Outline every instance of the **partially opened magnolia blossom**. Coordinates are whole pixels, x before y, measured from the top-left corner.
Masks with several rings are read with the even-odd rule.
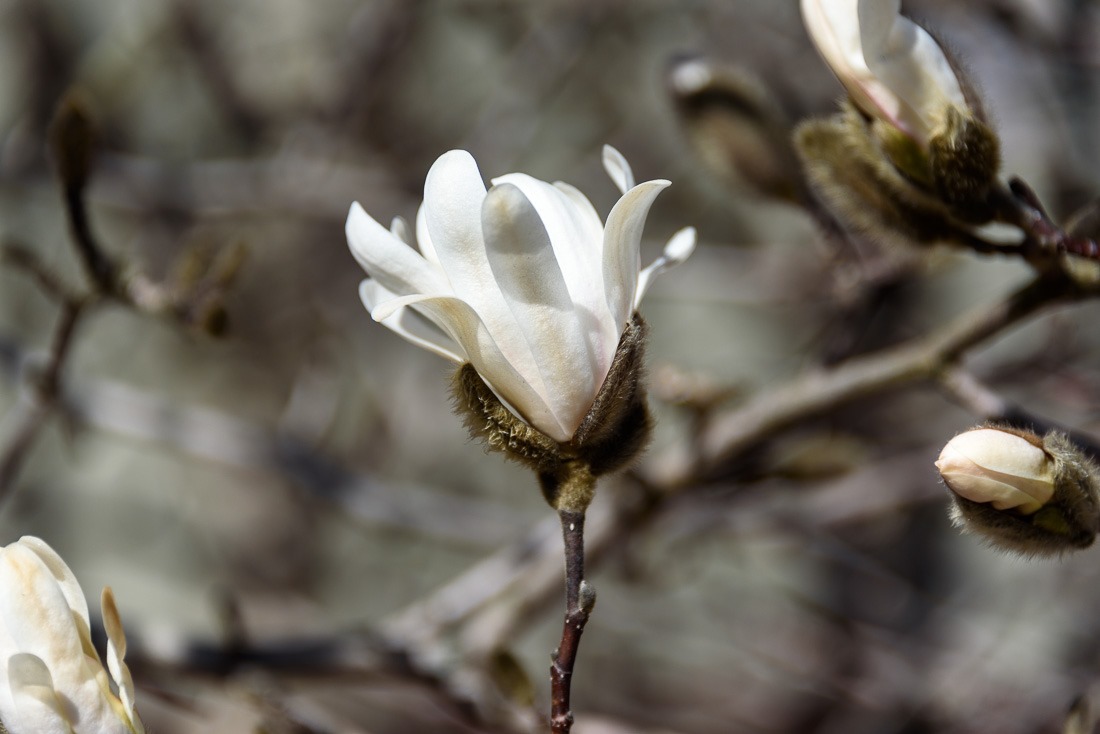
[[[126,641],[111,590],[105,587],[102,597],[102,614],[108,637],[106,671],[91,642],[88,605],[75,577],[63,560],[42,539],[26,536],[0,550],[0,719],[11,734],[140,734],[145,730],[134,708],[134,686],[125,662]]]
[[[518,172],[494,178],[488,191],[473,157],[459,149],[442,155],[430,169],[416,223],[416,250],[405,222],[397,218],[388,230],[354,203],[345,228],[351,252],[370,277],[362,282],[359,295],[374,318],[415,344],[461,364],[469,362],[495,394],[521,419],[556,441],[567,443],[591,408],[615,357],[620,338],[655,274],[685,259],[695,247],[695,231],[688,227],[673,235],[660,258],[644,270],[640,268],[640,238],[650,206],[669,181],[657,180],[636,184],[630,167],[618,151],[604,147],[604,167],[623,194],[603,224],[588,198],[570,184],[545,182]]]
[[[900,14],[900,0],[801,0],[802,15],[810,36],[822,56],[845,87],[853,101],[867,114],[886,121],[922,144],[926,144],[933,133],[945,123],[948,109],[966,110],[968,106],[962,83],[940,46],[925,30]]]

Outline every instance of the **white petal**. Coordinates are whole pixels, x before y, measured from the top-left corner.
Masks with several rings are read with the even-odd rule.
[[[493,391],[517,411],[517,415],[531,425],[559,441],[567,441],[572,435],[558,421],[539,391],[510,363],[476,312],[466,302],[454,297],[409,296],[381,304],[374,313],[376,319],[386,319],[399,308],[414,306],[442,328],[460,345],[469,357],[469,361]]]
[[[655,180],[642,183],[629,191],[616,203],[608,217],[605,233],[605,242],[603,271],[609,306],[616,320],[617,330],[621,333],[632,314],[640,266],[640,246],[641,236],[649,209],[658,194],[670,184],[664,180]]]
[[[446,281],[428,261],[375,220],[357,202],[352,204],[346,224],[346,235],[352,254],[364,270],[390,291],[403,295],[418,293],[449,293]]]
[[[24,536],[17,542],[22,546],[34,552],[50,572],[64,596],[69,607],[82,619],[90,631],[89,607],[77,579],[63,559],[43,540],[34,536]]]
[[[633,308],[637,310],[641,301],[655,277],[661,273],[685,261],[694,251],[696,244],[696,231],[694,227],[685,227],[675,233],[666,244],[662,254],[639,274]]]
[[[408,225],[403,217],[397,216],[391,220],[390,232],[403,243],[409,246],[413,245],[410,236]]]
[[[425,186],[426,227],[442,268],[450,282],[452,290],[450,294],[472,307],[507,360],[544,395],[543,386],[539,384],[537,364],[495,280],[495,276],[489,263],[482,232],[481,217],[486,191],[474,159],[467,152],[455,150],[444,154],[433,165],[428,174]]]
[[[421,253],[427,261],[437,266],[440,265],[438,257],[430,235],[428,231],[426,217],[426,208],[423,203],[418,209],[416,221],[416,232],[417,244]]]
[[[860,0],[802,0],[801,5],[803,19],[810,36],[821,55],[845,87],[855,103],[866,112],[894,120],[898,117],[900,100],[870,73],[864,58],[862,30],[860,26]],[[895,13],[893,0],[884,0],[878,4],[891,19]],[[871,18],[869,28],[872,33],[878,29],[877,18]]]
[[[19,653],[4,661],[11,687],[14,709],[5,721],[11,734],[31,733],[56,734],[72,734],[70,723],[77,714],[73,711],[67,711],[55,689],[49,669],[41,659],[31,654]]]
[[[575,221],[577,227],[582,232],[581,240],[587,243],[592,243],[602,254],[603,240],[603,223],[598,213],[587,197],[573,185],[558,181],[553,183],[554,187],[564,194],[574,204],[574,211],[571,218]]]
[[[0,619],[19,650],[32,653],[52,663],[58,660],[83,658],[84,650],[78,627],[74,620],[79,619],[79,613],[72,610],[64,590],[36,550],[19,543],[6,547],[0,557]]]
[[[101,596],[101,607],[104,624],[108,636],[107,657],[107,665],[118,691],[119,698],[128,717],[134,721],[134,686],[131,674],[124,661],[127,647],[126,638],[111,589],[105,586]]]
[[[495,185],[511,184],[517,187],[533,206],[548,236],[571,299],[581,318],[582,326],[587,333],[596,372],[605,375],[610,366],[620,335],[613,315],[608,308],[602,270],[603,254],[603,226],[590,202],[573,187],[560,183],[552,185],[523,174],[509,174],[493,180]]]
[[[955,73],[941,48],[925,30],[900,14],[900,3],[870,3],[865,1],[860,4],[860,25],[864,29],[864,16],[876,25],[863,35],[864,56],[870,72],[901,99],[906,108],[902,112],[902,121],[915,125],[918,121],[926,128],[931,128],[941,123],[944,110],[951,104],[965,110],[966,101]],[[895,6],[893,16],[888,19],[878,6]]]
[[[602,151],[602,159],[605,170],[623,195],[635,186],[635,179],[631,168],[625,157],[616,149],[609,145],[604,145]]]
[[[7,546],[0,555],[0,621],[19,650],[34,655],[47,663],[55,686],[66,706],[70,704],[85,717],[110,719],[110,709],[95,677],[102,668],[97,658],[89,658],[94,654],[88,634],[87,625],[78,612],[71,610],[62,587],[54,577],[52,571],[38,554],[42,548],[31,549],[20,542]]]
[[[820,53],[846,88],[855,103],[868,113],[882,118],[923,142],[927,139],[931,127],[939,123],[948,105],[967,107],[960,85],[944,53],[928,33],[900,14],[900,0],[802,0],[801,5],[805,25]]]
[[[548,233],[534,205],[515,184],[502,183],[489,190],[483,208],[483,229],[488,257],[498,285],[528,343],[548,392],[545,396],[560,423],[571,435],[588,411],[605,374],[595,374],[602,360],[592,354],[587,339],[589,318],[579,319]],[[546,198],[562,196],[552,186],[534,187],[528,181],[528,188],[541,188]]]
[[[378,321],[408,341],[418,346],[459,364],[468,361],[459,345],[443,332],[426,322],[426,318],[416,313],[410,308],[401,308]],[[360,298],[373,317],[379,305],[396,298],[395,294],[385,289],[374,280],[366,279],[360,283]]]

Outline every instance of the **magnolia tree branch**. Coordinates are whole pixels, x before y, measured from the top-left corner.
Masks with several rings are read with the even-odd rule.
[[[1038,197],[1028,184],[1018,177],[1012,177],[1007,188],[999,187],[994,193],[1000,220],[1018,227],[1024,232],[1024,239],[1019,249],[1026,255],[1032,252],[1036,252],[1048,255],[1066,253],[1094,260],[1100,259],[1100,244],[1091,238],[1072,235],[1066,232],[1051,219]]]
[[[561,640],[553,655],[551,669],[551,729],[554,734],[569,734],[574,720],[570,704],[572,675],[579,647],[580,639],[596,600],[594,589],[584,580],[584,513],[562,510],[559,514],[561,523],[565,554],[566,609]]]
[[[1092,435],[1066,428],[1007,400],[963,368],[945,369],[939,376],[938,384],[943,391],[975,415],[990,421],[1007,424],[1042,434],[1052,430],[1064,433],[1076,444],[1100,461],[1100,442]]]
[[[61,375],[77,330],[77,326],[84,312],[84,304],[80,301],[65,301],[55,328],[46,362],[37,373],[31,376],[31,389],[29,399],[25,399],[17,410],[9,415],[4,447],[0,450],[0,506],[8,496],[20,471],[45,425],[47,417],[61,398]]]
[[[909,384],[930,380],[959,360],[966,351],[1049,305],[1086,296],[1067,279],[1055,273],[1038,277],[999,303],[980,307],[920,339],[895,347],[853,359],[831,368],[813,369],[781,385],[761,391],[742,406],[716,414],[701,435],[694,450],[677,455],[667,454],[651,465],[650,479],[659,486],[680,487],[705,479],[749,449],[797,423],[858,399]]]

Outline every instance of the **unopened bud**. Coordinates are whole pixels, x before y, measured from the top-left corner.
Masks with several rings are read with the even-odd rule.
[[[985,427],[959,434],[945,446],[936,464],[954,499],[952,515],[957,525],[985,537],[996,546],[1028,555],[1054,554],[1091,545],[1100,527],[1100,476],[1096,464],[1062,434],[1053,432],[1042,437],[1030,432],[1004,427]]]
[[[96,131],[92,115],[86,102],[79,92],[70,91],[61,100],[54,114],[49,133],[50,146],[59,178],[66,189],[79,189],[85,185],[90,174],[95,146]]]
[[[1034,513],[1052,497],[1054,491],[1053,480],[1054,460],[1041,448],[1041,440],[1036,436],[1024,436],[995,429],[987,428],[969,431],[958,435],[945,446],[935,464],[948,488],[957,494],[973,502],[988,503],[998,510],[1013,509],[1023,515]]]

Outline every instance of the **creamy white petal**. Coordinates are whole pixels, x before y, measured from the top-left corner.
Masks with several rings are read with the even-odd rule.
[[[633,305],[633,309],[637,310],[641,301],[648,290],[654,278],[661,273],[685,261],[694,251],[696,244],[696,231],[694,227],[685,227],[675,233],[666,244],[662,254],[639,274]]]
[[[609,145],[604,145],[602,151],[602,160],[605,170],[615,184],[619,189],[621,193],[625,194],[636,185],[634,176],[631,168],[625,157],[616,149]]]
[[[426,322],[426,317],[413,312],[411,308],[401,308],[378,321],[411,343],[459,364],[468,361],[461,347],[445,333]],[[367,309],[373,316],[379,305],[399,297],[385,289],[374,280],[366,279],[361,282],[359,291],[361,299]]]
[[[548,233],[535,207],[520,188],[510,183],[502,183],[489,190],[483,208],[483,229],[487,253],[496,281],[525,337],[548,391],[544,396],[559,422],[571,435],[589,409],[605,374],[596,374],[602,359],[592,354],[587,337],[589,324],[579,318]],[[561,195],[547,184],[542,194]]]
[[[516,409],[517,415],[559,441],[568,440],[572,435],[559,422],[540,392],[532,384],[531,373],[520,373],[508,360],[485,325],[470,305],[455,297],[409,296],[380,304],[373,315],[378,319],[386,319],[399,308],[414,306],[442,328],[460,345],[469,357],[469,361],[493,391],[503,400]]]
[[[914,123],[919,121],[924,128],[931,128],[941,123],[944,111],[951,104],[965,109],[966,101],[955,73],[941,48],[927,31],[900,14],[900,0],[870,2],[863,0],[860,4],[859,13],[864,57],[871,74],[897,95],[904,105],[901,116]]]
[[[409,246],[413,246],[413,242],[410,238],[410,233],[407,222],[403,217],[395,216],[391,221],[390,232],[402,242]]]
[[[864,59],[859,21],[859,7],[861,0],[802,0],[801,5],[804,22],[819,52],[845,87],[856,105],[869,114],[877,114],[887,119],[896,120],[899,116],[900,100],[872,75]]]
[[[926,140],[932,126],[939,123],[948,105],[967,106],[959,82],[944,53],[928,33],[900,14],[900,0],[801,0],[804,23],[818,50],[848,91],[854,102],[866,112],[882,118],[922,142]]]
[[[94,676],[99,665],[98,658],[93,662],[85,658],[91,643],[79,629],[87,624],[70,608],[61,588],[44,562],[33,550],[17,543],[6,547],[0,557],[0,589],[18,589],[22,593],[0,594],[0,624],[4,625],[19,650],[49,662],[54,686],[81,715],[96,720],[108,720],[109,706]]]
[[[357,202],[352,204],[346,224],[346,235],[352,254],[366,272],[390,291],[403,295],[418,293],[446,294],[450,291],[445,279],[427,260],[376,221]]]
[[[523,375],[538,376],[537,364],[496,282],[485,249],[481,220],[486,190],[476,163],[469,153],[455,150],[444,154],[434,163],[427,176],[425,191],[426,225],[442,268],[450,282],[452,290],[450,294],[472,307],[491,335],[505,357]],[[533,386],[542,394],[544,386],[537,383]]]
[[[77,579],[63,559],[44,541],[34,536],[24,536],[17,542],[23,547],[30,549],[43,563],[57,583],[70,609],[80,616],[90,633],[90,624],[89,607]]]
[[[421,256],[418,252],[396,238],[393,233],[374,220],[356,201],[351,206],[344,229],[352,255],[366,273],[391,291],[404,295],[415,293],[450,293],[450,288],[439,270]]]
[[[19,651],[0,621],[0,721],[14,718],[15,709],[8,678],[8,666],[5,661],[12,655]]]
[[[127,648],[127,642],[111,588],[105,587],[101,595],[101,608],[105,630],[108,636],[107,657],[107,666],[115,683],[123,710],[135,731],[143,731],[143,726],[135,714],[135,689],[131,674],[124,660]]]
[[[493,180],[495,185],[511,184],[517,187],[533,206],[548,236],[567,288],[587,335],[596,370],[606,374],[619,338],[619,332],[612,313],[608,310],[602,270],[603,227],[593,207],[580,192],[564,184],[551,185],[523,174],[509,174]]]
[[[50,671],[41,659],[31,654],[19,653],[4,661],[11,687],[14,709],[5,720],[12,734],[74,734],[70,723],[77,712],[68,710],[55,689]]]
[[[416,231],[417,245],[424,258],[438,267],[440,266],[439,260],[429,232],[427,227],[426,212],[426,207],[422,204],[418,209],[416,221]]]
[[[615,318],[618,331],[622,331],[632,314],[640,267],[640,247],[641,237],[648,212],[656,196],[671,183],[662,179],[642,183],[628,191],[615,205],[608,217],[606,228],[603,270],[608,304]]]
[[[575,187],[565,182],[557,181],[552,185],[570,199],[575,208],[575,217],[578,225],[583,234],[583,241],[593,243],[602,255],[603,241],[603,222],[595,208],[587,197]]]

